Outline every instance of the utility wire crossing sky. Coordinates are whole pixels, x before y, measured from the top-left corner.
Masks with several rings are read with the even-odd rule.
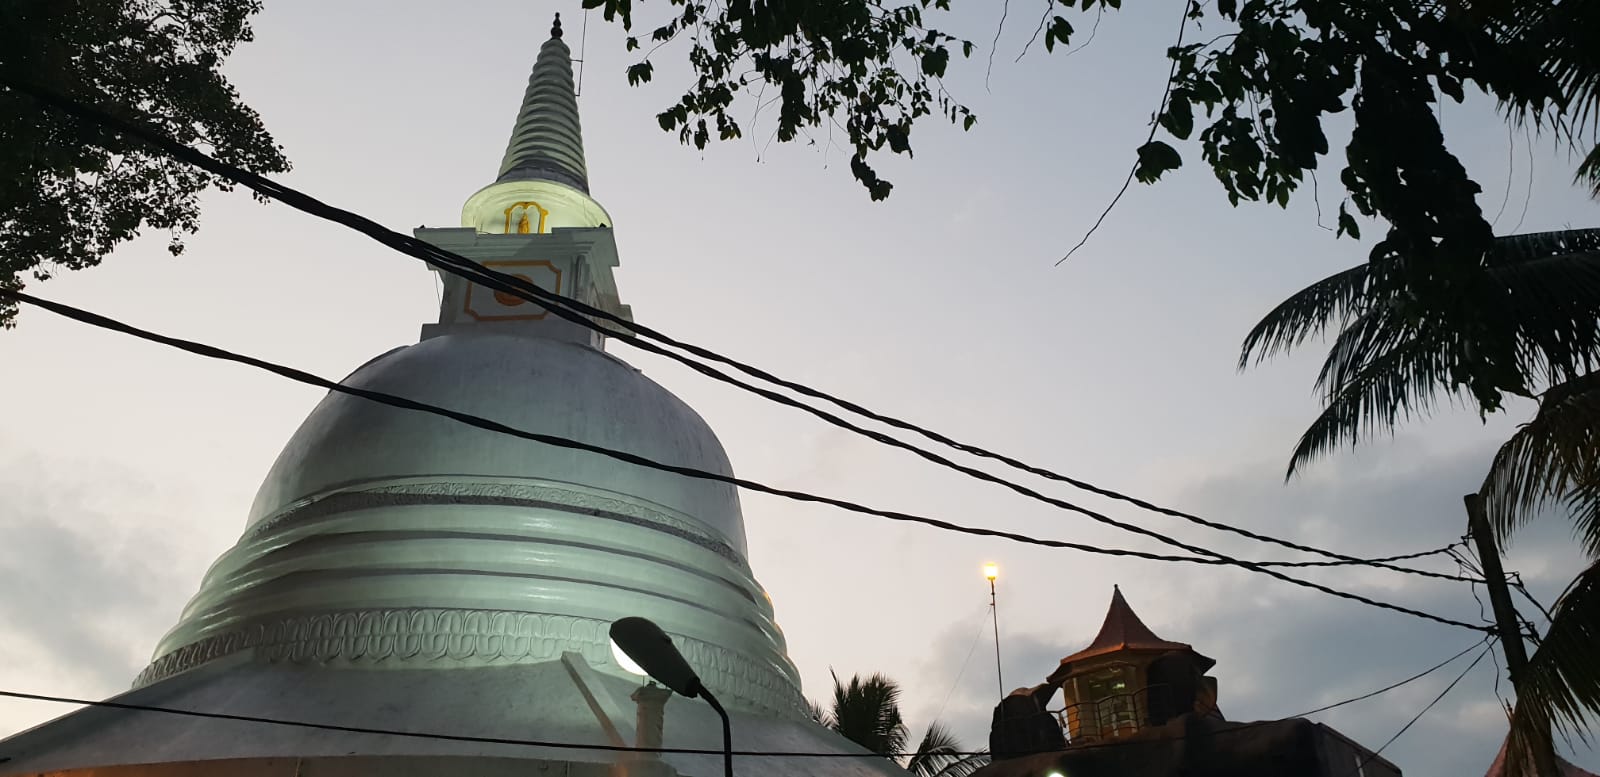
[[[55,107],[150,142],[168,154],[246,186],[303,211],[340,223],[440,269],[531,301],[542,302],[561,317],[658,354],[675,359],[707,375],[752,391],[766,398],[803,409],[834,424],[886,444],[912,451],[935,463],[950,467],[970,476],[1004,485],[1023,495],[1156,540],[1169,545],[1325,593],[1443,623],[1481,631],[1493,630],[1335,589],[1280,573],[1254,562],[1240,560],[1145,529],[1043,494],[972,468],[965,467],[894,438],[865,430],[844,420],[781,395],[748,384],[655,345],[596,324],[587,317],[598,317],[648,336],[775,380],[772,376],[695,346],[690,346],[604,311],[554,294],[521,279],[490,270],[467,259],[387,229],[356,214],[333,207],[263,177],[229,166],[142,127],[33,87],[7,80],[6,85]],[[721,480],[753,490],[805,501],[817,501],[846,509],[898,520],[908,520],[972,534],[1001,537],[1021,542],[1086,550],[1090,546],[1041,540],[1020,534],[968,527],[909,514],[865,508],[860,505],[804,493],[768,487],[752,481],[677,468],[614,451],[592,450],[636,464],[698,477]],[[1455,576],[1396,567],[1383,562],[1361,560],[1276,540],[1280,544],[1359,563],[1449,579],[1462,579]],[[1099,548],[1095,551],[1165,560],[1193,560],[1185,557],[1163,557],[1130,551],[1114,553]],[[1174,511],[1166,512],[1195,520],[1203,520]]]

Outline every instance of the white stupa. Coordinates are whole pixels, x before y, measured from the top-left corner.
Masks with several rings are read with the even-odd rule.
[[[262,484],[239,543],[219,558],[122,703],[362,728],[592,745],[721,748],[720,722],[702,701],[669,696],[618,664],[606,634],[612,620],[638,614],[659,622],[731,713],[737,750],[860,754],[864,751],[811,721],[769,600],[749,568],[739,499],[732,487],[627,465],[602,456],[552,447],[334,393],[322,400],[290,440]],[[423,326],[421,341],[374,358],[344,382],[670,463],[723,473],[732,471],[716,436],[694,409],[604,349],[604,338],[517,299],[447,276],[438,323]],[[237,775],[285,777],[407,775],[721,775],[720,755],[650,755],[349,732],[111,708],[87,708],[0,742],[0,775]],[[618,262],[608,214],[589,194],[569,54],[558,23],[538,57],[498,178],[466,201],[461,228],[418,229],[419,238],[625,317],[611,272]],[[879,757],[808,759],[739,757],[740,775],[904,775]]]

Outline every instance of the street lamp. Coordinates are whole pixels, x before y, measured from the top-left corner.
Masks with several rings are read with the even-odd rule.
[[[1003,676],[1001,668],[1001,660],[997,610],[996,583],[998,575],[998,565],[990,561],[983,566],[983,574],[989,583],[991,591],[991,611],[993,622],[996,659],[997,681],[1000,697],[1004,700],[1006,693],[1004,689]]]
[[[638,668],[673,691],[689,698],[702,698],[720,715],[723,731],[725,776],[733,777],[732,756],[731,723],[728,713],[716,697],[707,689],[664,631],[656,623],[641,617],[626,617],[611,624],[609,633],[612,644],[628,657]]]

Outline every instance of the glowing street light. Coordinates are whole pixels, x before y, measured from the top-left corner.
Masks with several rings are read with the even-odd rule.
[[[991,591],[991,611],[994,627],[994,634],[996,658],[997,681],[1000,697],[1005,698],[1003,675],[1001,667],[1000,641],[998,627],[998,622],[996,588],[996,582],[998,575],[998,565],[992,561],[983,565],[983,574],[989,583]]]
[[[650,675],[647,671],[636,663],[621,647],[615,640],[610,640],[610,646],[613,659],[620,668],[631,674],[643,677]]]
[[[686,660],[673,644],[671,639],[656,623],[641,617],[626,617],[611,624],[609,632],[614,651],[621,650],[617,662],[630,672],[636,668],[674,691],[688,698],[703,698],[721,717],[724,742],[724,760],[726,777],[733,777],[731,731],[731,721],[724,707],[703,684]],[[630,661],[622,662],[623,656]]]

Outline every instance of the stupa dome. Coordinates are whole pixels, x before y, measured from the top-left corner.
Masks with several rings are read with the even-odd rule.
[[[601,455],[579,452],[482,430],[429,414],[399,410],[345,394],[329,394],[301,425],[265,478],[248,518],[254,530],[335,492],[369,488],[380,482],[438,478],[541,481],[595,493],[625,493],[632,499],[690,519],[709,544],[720,544],[744,557],[745,539],[737,492],[734,487],[623,463]],[[733,472],[716,434],[693,409],[631,365],[603,351],[567,341],[503,334],[480,326],[477,332],[436,337],[374,358],[342,382],[353,387],[392,394],[493,420],[520,429],[576,440],[682,466],[723,474]]]
[[[681,640],[711,687],[752,708],[792,711],[800,705],[797,679],[767,598],[749,571],[737,492],[731,487],[483,430],[443,418],[333,392],[318,405],[290,440],[260,489],[242,539],[215,563],[140,682],[149,683],[241,651],[272,662],[379,667],[441,661],[454,665],[538,663],[575,650],[602,671],[625,676],[610,652],[604,630],[615,619],[645,611]],[[525,429],[616,449],[681,466],[727,474],[730,465],[714,433],[691,408],[634,368],[598,349],[562,340],[502,334],[484,326],[484,333],[442,335],[380,356],[343,383],[461,411]],[[442,646],[405,654],[406,639]]]

